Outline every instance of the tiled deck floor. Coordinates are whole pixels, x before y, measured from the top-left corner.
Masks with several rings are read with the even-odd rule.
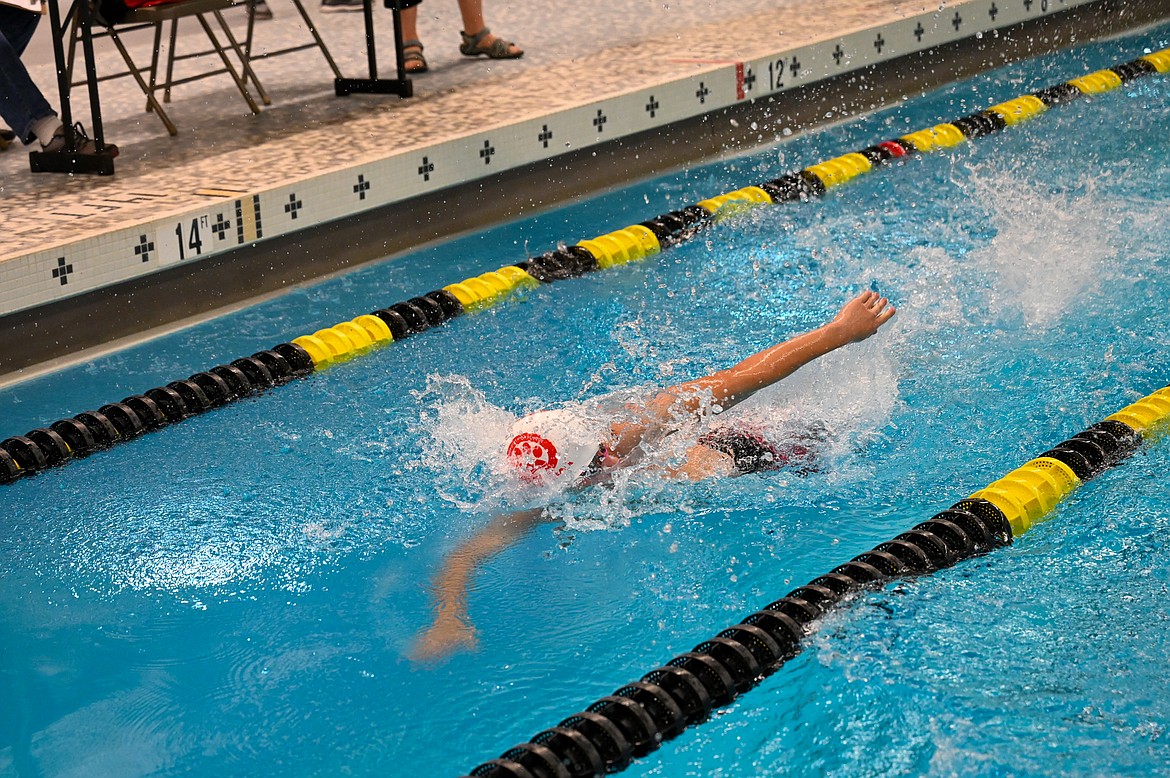
[[[427,0],[419,22],[432,72],[414,79],[415,96],[405,101],[393,96],[334,97],[331,77],[319,52],[311,50],[259,62],[255,68],[274,100],[259,116],[252,116],[225,76],[178,87],[170,113],[181,133],[172,139],[154,116],[143,112],[144,98],[128,78],[101,85],[107,140],[121,147],[115,178],[30,174],[26,155],[17,146],[0,155],[0,191],[7,205],[0,258],[34,250],[44,244],[111,227],[108,216],[79,217],[96,197],[147,192],[163,198],[117,214],[120,222],[155,214],[159,208],[198,202],[197,189],[219,187],[249,190],[258,182],[275,183],[274,177],[291,180],[409,147],[428,146],[525,117],[549,113],[679,76],[705,66],[702,61],[741,61],[783,48],[926,10],[887,0],[845,0],[829,5],[796,0],[739,0],[732,4],[703,0],[610,0],[602,4],[550,2],[486,3],[490,26],[524,46],[526,57],[517,61],[473,60],[458,54],[460,18],[453,0]],[[324,14],[309,0],[305,3],[345,75],[364,76],[366,64],[360,13]],[[258,23],[257,40],[273,48],[308,39],[290,3],[271,0],[275,21]],[[378,9],[382,75],[393,72],[389,12]],[[52,60],[34,68],[34,76],[52,97]],[[99,70],[111,69],[116,59],[110,44],[100,45]],[[74,117],[87,119],[87,102],[79,100]],[[243,12],[233,12],[233,21],[243,23]],[[47,20],[37,37],[47,38]]]
[[[142,111],[144,99],[129,78],[102,84],[107,139],[122,147],[115,179],[28,174],[26,157],[17,146],[0,155],[0,193],[33,221],[98,192],[167,189],[176,200],[203,186],[271,181],[274,169],[289,179],[411,146],[431,145],[475,130],[595,100],[703,67],[700,61],[735,61],[906,15],[910,7],[888,0],[844,0],[829,7],[796,1],[754,0],[720,3],[703,0],[611,0],[605,3],[573,3],[569,14],[561,2],[487,3],[490,26],[527,49],[522,60],[493,62],[463,57],[457,50],[460,25],[456,4],[450,0],[427,0],[420,23],[432,72],[414,79],[415,97],[374,96],[334,97],[331,77],[319,53],[312,50],[259,62],[255,68],[275,101],[258,116],[251,116],[225,76],[178,87],[170,114],[180,126],[180,136],[169,138],[158,119]],[[324,14],[309,0],[305,3],[345,75],[362,76],[366,68],[361,13]],[[276,20],[257,23],[257,41],[272,48],[308,39],[290,3],[272,0]],[[378,8],[380,68],[385,76],[393,71],[389,13]],[[7,223],[0,256],[35,245],[12,240],[21,223]],[[55,104],[50,60],[34,67],[34,76]],[[99,44],[99,70],[115,63],[112,46]],[[73,110],[78,119],[88,118],[84,98]],[[47,19],[38,32],[38,43],[47,38]],[[230,19],[243,24],[243,12],[231,12]]]

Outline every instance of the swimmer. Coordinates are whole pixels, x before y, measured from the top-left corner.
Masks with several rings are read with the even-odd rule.
[[[641,462],[643,442],[671,435],[687,417],[700,418],[724,411],[795,372],[804,365],[839,348],[868,338],[893,317],[896,309],[877,293],[867,290],[848,302],[830,323],[752,355],[730,368],[662,390],[645,406],[626,405],[626,418],[598,427],[566,410],[542,411],[524,417],[514,425],[506,453],[507,463],[522,482],[544,488],[583,488],[603,481],[617,469]],[[471,578],[478,564],[516,542],[533,527],[548,517],[543,508],[503,514],[449,555],[435,581],[436,619],[417,639],[410,655],[416,659],[436,659],[458,648],[475,648],[475,631],[467,616],[466,597]],[[703,435],[688,449],[681,463],[661,466],[664,476],[694,480],[791,467],[806,468],[816,441],[798,440],[776,445],[750,430],[718,428]]]

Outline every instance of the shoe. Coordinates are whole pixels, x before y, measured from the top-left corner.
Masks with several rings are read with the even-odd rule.
[[[485,27],[474,36],[461,31],[462,41],[460,51],[463,55],[472,57],[485,56],[491,59],[516,59],[522,57],[524,52],[518,49],[514,43],[501,38],[497,38],[487,45],[481,45],[484,39],[491,34],[490,28]],[[511,50],[517,48],[516,52]]]
[[[424,46],[419,40],[411,40],[403,41],[404,56],[404,66],[406,74],[421,74],[427,72],[429,68],[423,53]],[[410,65],[416,63],[414,67]]]
[[[94,155],[98,153],[95,141],[90,139],[81,123],[76,123],[74,127],[75,140],[77,144],[76,154],[83,155]],[[61,153],[65,151],[66,142],[64,125],[56,131],[49,144],[40,144],[42,153]],[[119,156],[119,150],[117,146],[112,144],[105,144],[104,152],[112,158]]]
[[[321,5],[321,10],[328,13],[341,12],[359,12],[363,10],[364,6],[363,0],[322,0]]]
[[[256,0],[252,10],[253,19],[258,20],[270,20],[274,18],[273,13],[265,1],[266,0]]]

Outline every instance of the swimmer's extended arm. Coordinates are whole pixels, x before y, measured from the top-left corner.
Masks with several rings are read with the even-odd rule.
[[[438,659],[461,646],[475,648],[475,631],[468,618],[466,608],[466,598],[472,576],[480,563],[515,543],[532,528],[546,519],[544,509],[531,509],[497,516],[482,530],[462,544],[448,556],[433,583],[436,616],[434,623],[419,635],[410,653],[411,659],[422,660]]]
[[[652,426],[675,424],[682,413],[701,414],[709,403],[725,410],[746,399],[759,390],[783,379],[811,361],[847,344],[864,340],[872,335],[895,314],[895,308],[876,292],[865,291],[846,304],[832,321],[818,328],[750,356],[734,366],[711,375],[665,389],[648,404],[642,413],[645,421],[633,423],[620,422],[613,425],[616,452],[621,456],[628,454]]]

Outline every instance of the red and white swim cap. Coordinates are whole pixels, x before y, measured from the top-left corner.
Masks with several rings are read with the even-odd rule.
[[[522,418],[512,426],[512,436],[506,450],[507,460],[524,483],[543,485],[568,484],[580,477],[594,458],[603,439],[594,426],[569,410],[539,411]]]

